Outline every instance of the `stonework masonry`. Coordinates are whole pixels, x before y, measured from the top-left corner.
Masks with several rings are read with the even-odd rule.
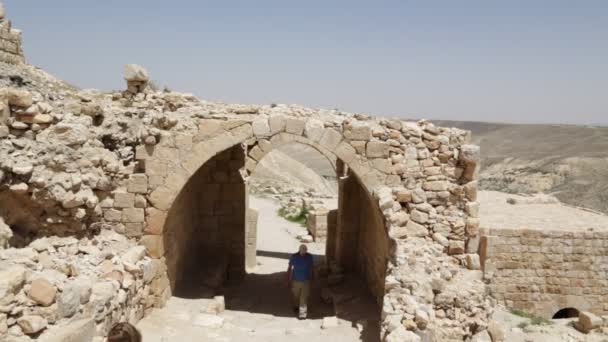
[[[26,62],[22,48],[22,42],[21,31],[12,28],[10,21],[4,18],[4,9],[0,8],[0,62],[12,64],[20,64]],[[2,3],[0,3],[0,7],[2,7]]]
[[[489,294],[508,307],[517,309],[550,319],[561,309],[572,308],[582,311],[589,311],[598,315],[607,315],[608,308],[608,232],[578,231],[566,231],[507,229],[488,229],[483,232],[480,253],[484,267],[484,276],[489,282]]]

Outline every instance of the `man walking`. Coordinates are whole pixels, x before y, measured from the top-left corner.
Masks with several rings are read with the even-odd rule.
[[[302,244],[299,248],[299,252],[294,254],[290,258],[287,273],[287,283],[291,288],[293,300],[294,312],[298,315],[299,319],[305,319],[307,316],[307,308],[308,296],[310,289],[310,281],[312,280],[313,272],[313,256],[307,252],[307,246]]]

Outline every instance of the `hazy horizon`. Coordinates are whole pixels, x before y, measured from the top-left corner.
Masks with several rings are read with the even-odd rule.
[[[158,84],[179,91],[193,93],[201,99],[234,103],[290,103],[391,117],[507,123],[547,123],[608,126],[608,2],[597,0],[578,2],[559,0],[492,2],[479,1],[334,1],[330,3],[316,0],[294,4],[274,0],[250,1],[145,1],[141,0],[92,2],[65,0],[42,2],[31,0],[4,0],[8,16],[14,27],[23,31],[24,50],[28,62],[82,88],[123,89],[122,68],[127,62],[143,65]]]

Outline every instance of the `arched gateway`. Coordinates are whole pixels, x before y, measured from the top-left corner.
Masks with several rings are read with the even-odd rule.
[[[158,144],[152,147],[142,146],[137,149],[137,159],[143,161],[145,175],[133,175],[147,180],[150,206],[146,211],[145,235],[140,239],[150,255],[164,259],[167,267],[166,290],[158,296],[165,297],[179,286],[192,266],[203,267],[201,260],[225,266],[229,279],[239,279],[244,274],[248,249],[255,248],[247,231],[247,179],[264,155],[283,144],[296,142],[311,146],[330,159],[337,160],[337,173],[341,176],[338,224],[328,235],[327,256],[343,266],[360,272],[364,277],[382,312],[384,333],[390,333],[389,324],[398,314],[401,320],[411,319],[422,333],[437,331],[441,334],[468,336],[486,319],[483,310],[469,314],[464,321],[457,312],[471,310],[465,307],[454,309],[454,303],[438,301],[433,298],[457,290],[457,272],[466,273],[466,268],[457,266],[457,261],[476,260],[478,228],[475,176],[478,148],[466,144],[467,133],[460,130],[439,128],[427,122],[412,123],[395,120],[374,120],[316,113],[305,115],[270,107],[267,113],[242,113],[211,119],[200,119],[196,128],[163,136]],[[482,292],[470,296],[480,308],[484,305]],[[408,314],[414,304],[416,308],[415,314]],[[449,328],[433,329],[444,324]],[[439,309],[443,317],[435,317]]]

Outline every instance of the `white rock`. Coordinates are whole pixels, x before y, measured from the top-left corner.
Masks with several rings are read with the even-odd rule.
[[[30,315],[32,316],[24,316],[18,319],[17,323],[24,333],[29,335],[37,333],[46,328],[47,324],[47,320],[39,316]]]
[[[58,299],[58,309],[60,317],[70,317],[74,315],[78,310],[81,300],[80,286],[70,283],[64,287],[62,292]]]
[[[4,298],[11,294],[16,294],[23,286],[25,281],[26,269],[21,266],[12,266],[7,268],[0,271],[0,299]]]
[[[128,64],[124,66],[124,79],[128,81],[137,81],[146,82],[149,80],[149,76],[147,70],[141,66],[136,64]]]

